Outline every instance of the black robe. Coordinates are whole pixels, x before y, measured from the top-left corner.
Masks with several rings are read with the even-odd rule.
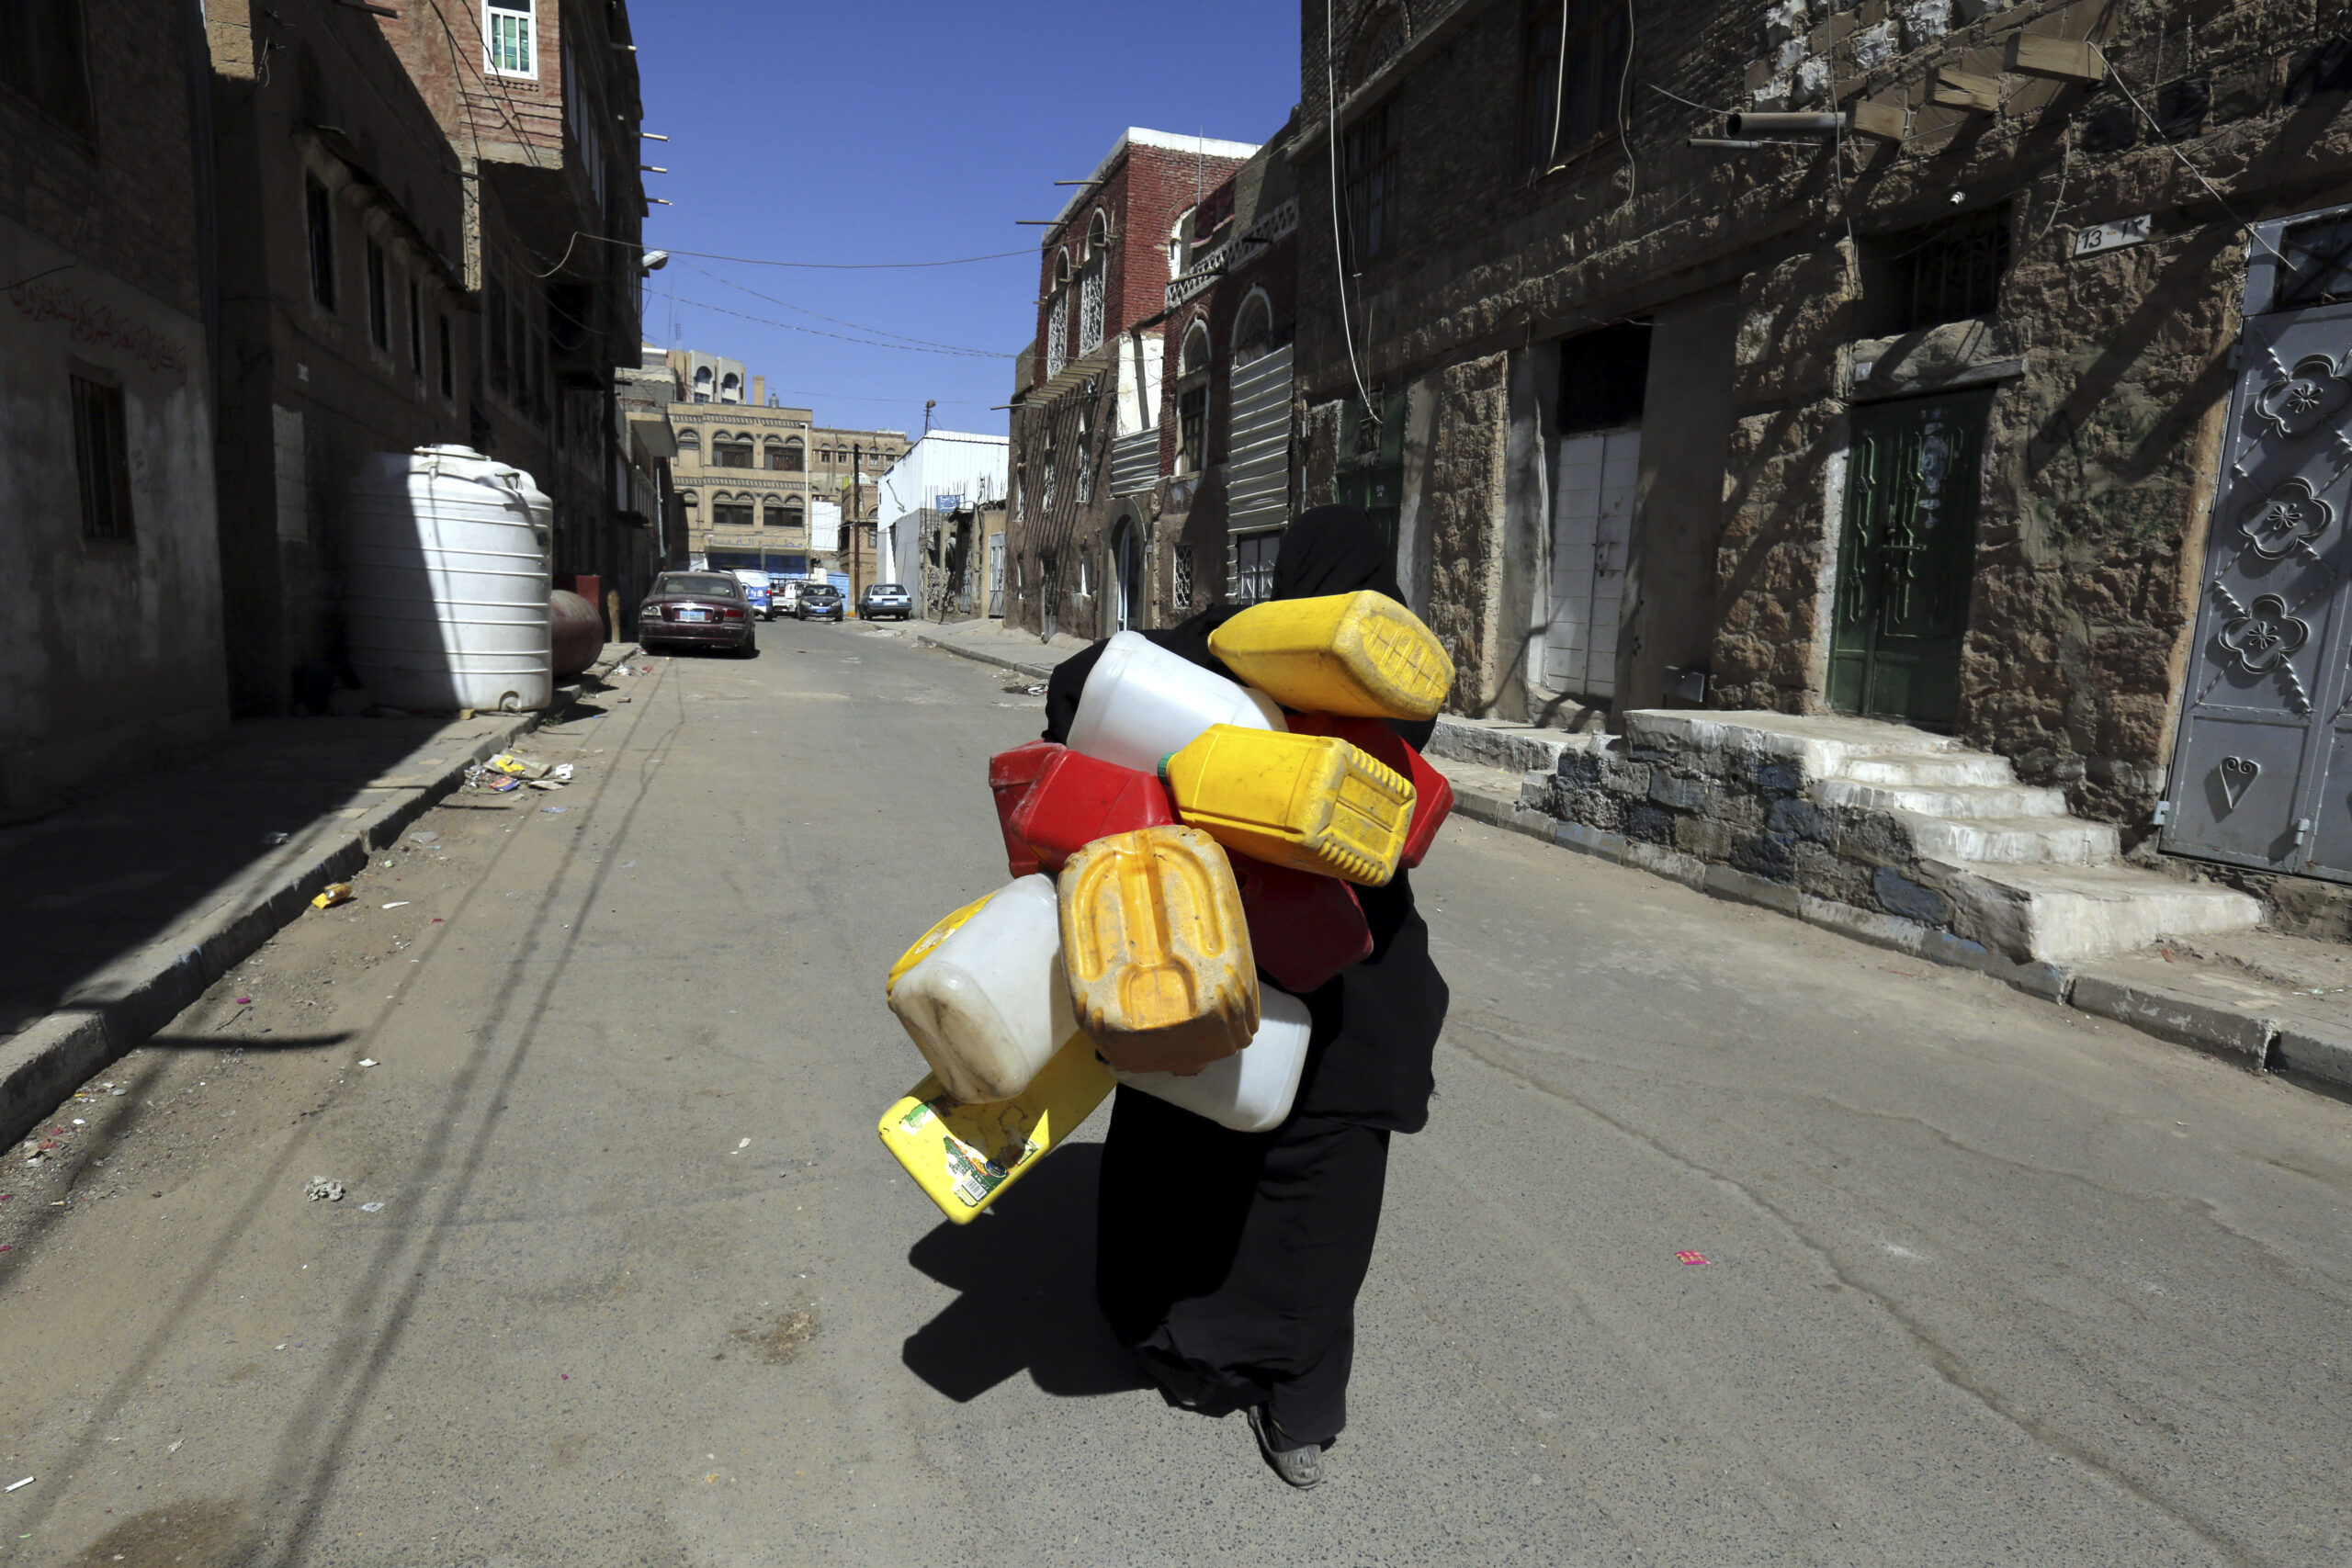
[[[1356,889],[1374,942],[1371,955],[1304,998],[1314,1024],[1293,1116],[1271,1133],[1241,1134],[1128,1088],[1119,1089],[1103,1155],[1098,1215],[1098,1298],[1115,1332],[1152,1366],[1179,1369],[1206,1408],[1263,1404],[1293,1442],[1329,1443],[1345,1424],[1345,1392],[1352,1353],[1352,1309],[1376,1239],[1389,1134],[1417,1132],[1427,1121],[1434,1049],[1449,992],[1429,955],[1427,929],[1415,910],[1408,874],[1401,870],[1386,887]],[[1383,536],[1358,508],[1310,510],[1285,534],[1274,571],[1273,598],[1312,597],[1367,588],[1399,596]],[[1064,741],[1102,643],[1059,665],[1048,683],[1046,739]],[[1146,637],[1217,673],[1231,675],[1207,648],[1207,635],[1236,611],[1218,607]],[[1430,724],[1395,725],[1417,747],[1427,743]]]

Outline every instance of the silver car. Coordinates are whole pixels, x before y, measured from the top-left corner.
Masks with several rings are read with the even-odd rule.
[[[894,616],[903,622],[910,617],[912,606],[911,596],[902,585],[892,583],[869,584],[860,594],[856,610],[861,619],[872,620]]]

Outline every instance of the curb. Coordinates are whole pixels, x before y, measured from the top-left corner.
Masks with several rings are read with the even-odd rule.
[[[2046,962],[2019,963],[1993,949],[1917,922],[1801,894],[1793,888],[1653,843],[1555,818],[1510,797],[1454,781],[1454,812],[1483,823],[1682,884],[1708,896],[1771,909],[1827,931],[1938,964],[1977,971],[2040,999],[2120,1021],[2161,1039],[2189,1046],[2256,1072],[2278,1071],[2352,1089],[2352,1025],[2274,1016],[2128,976]]]
[[[558,686],[554,701],[542,712],[516,716],[422,784],[411,787],[321,843],[237,907],[218,908],[168,945],[155,944],[119,957],[74,987],[47,1016],[0,1043],[0,1147],[11,1146],[53,1112],[83,1082],[156,1033],[227,972],[296,919],[321,888],[363,869],[373,852],[394,843],[403,829],[458,787],[468,767],[510,747],[518,738],[564,716],[582,694],[580,679]],[[586,676],[599,676],[639,651],[629,644],[626,652],[591,667]]]
[[[931,648],[1044,681],[1051,679],[1054,666],[1026,664],[994,654],[964,647],[934,637],[916,633],[913,640],[917,646]]]

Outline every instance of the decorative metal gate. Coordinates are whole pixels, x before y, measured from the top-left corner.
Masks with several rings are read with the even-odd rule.
[[[1828,683],[1828,703],[1840,711],[1949,728],[1957,719],[1959,660],[1973,574],[1982,449],[1992,392],[1979,389],[1856,408],[1849,452],[1845,514],[1837,574]]]
[[[2352,470],[2352,290],[2338,257],[2311,240],[2314,231],[2352,237],[2352,219],[2339,213],[2262,225],[2249,280],[2224,462],[2213,502],[2199,615],[2163,819],[2165,850],[2242,864],[2352,882],[2352,543],[2346,525]]]

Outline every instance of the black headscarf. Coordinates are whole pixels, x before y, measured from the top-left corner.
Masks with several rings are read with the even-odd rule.
[[[1410,1133],[1427,1122],[1434,1043],[1446,1010],[1447,987],[1428,956],[1428,931],[1415,910],[1408,873],[1400,868],[1388,886],[1356,889],[1374,942],[1373,954],[1304,999],[1315,1020],[1314,1039],[1295,1111]],[[1401,599],[1387,536],[1362,507],[1332,504],[1308,510],[1284,533],[1273,570],[1273,599],[1296,599],[1370,590]],[[1057,666],[1048,682],[1045,739],[1066,743],[1084,684],[1107,643],[1100,641]],[[1171,627],[1142,632],[1149,641],[1230,680],[1232,673],[1208,649],[1208,635],[1243,608],[1220,604]],[[1433,723],[1391,720],[1392,728],[1418,750],[1426,746]]]

